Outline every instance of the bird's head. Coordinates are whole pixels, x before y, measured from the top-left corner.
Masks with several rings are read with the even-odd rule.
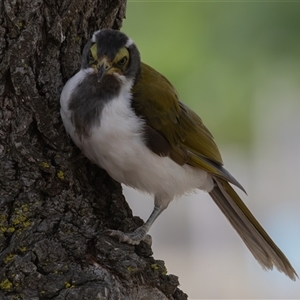
[[[117,80],[122,82],[131,79],[136,80],[140,72],[140,55],[138,50],[133,41],[120,31],[109,29],[102,29],[94,33],[91,40],[86,45],[83,52],[81,68],[84,69],[90,68],[94,69],[94,73],[97,77],[99,83],[103,81],[105,78],[109,80]]]

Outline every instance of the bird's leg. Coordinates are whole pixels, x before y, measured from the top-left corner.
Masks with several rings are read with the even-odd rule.
[[[141,226],[131,233],[123,233],[122,231],[116,230],[109,230],[105,231],[105,233],[113,237],[118,238],[120,242],[124,242],[130,244],[135,245],[139,244],[142,240],[151,245],[152,243],[151,237],[147,234],[151,227],[154,222],[157,218],[168,205],[170,201],[159,201],[157,197],[155,197],[155,205],[153,210],[150,216],[146,222]]]

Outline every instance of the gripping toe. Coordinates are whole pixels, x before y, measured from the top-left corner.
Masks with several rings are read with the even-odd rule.
[[[110,230],[110,229],[103,232],[102,233],[106,235],[108,235],[114,238],[118,239],[119,242],[126,243],[132,245],[137,245],[142,241],[146,242],[150,247],[152,243],[152,239],[150,235],[146,234],[146,233],[143,227],[140,227],[133,232],[131,233],[125,233],[121,231],[117,230]]]

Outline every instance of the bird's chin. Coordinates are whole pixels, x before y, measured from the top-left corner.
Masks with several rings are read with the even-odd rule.
[[[129,91],[131,89],[133,82],[133,80],[125,76],[118,73],[112,73],[114,74],[105,75],[101,81],[102,88],[106,90],[108,90],[115,91],[120,89],[120,88],[124,90],[124,89]]]
[[[97,81],[101,84],[106,84],[110,82],[116,82],[116,80],[115,76],[114,76],[111,74],[107,74],[104,76],[99,80]]]
[[[102,84],[106,84],[110,82],[115,82],[122,83],[125,78],[125,76],[123,75],[121,75],[117,73],[110,73],[112,74],[107,74],[100,79],[102,80],[98,81],[98,82]]]

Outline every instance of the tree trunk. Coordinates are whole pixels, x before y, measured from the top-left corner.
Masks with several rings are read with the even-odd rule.
[[[100,233],[107,228],[130,231],[142,224],[142,220],[133,216],[123,196],[120,184],[116,183],[103,171],[84,158],[66,135],[59,113],[59,97],[64,84],[79,68],[81,52],[84,45],[94,31],[103,27],[119,29],[125,16],[126,0],[0,0],[0,104],[0,155],[1,159],[0,194],[0,299],[178,299],[186,299],[186,295],[178,289],[178,278],[173,275],[168,275],[163,261],[154,260],[151,248],[143,242],[138,246],[122,244]]]

